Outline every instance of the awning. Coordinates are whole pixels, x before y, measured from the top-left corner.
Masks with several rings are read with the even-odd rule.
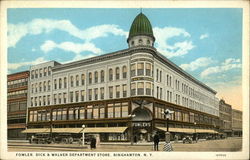
[[[122,133],[128,128],[126,127],[95,127],[91,128],[86,128],[83,130],[85,134],[86,133]],[[82,134],[82,131],[81,132]]]
[[[209,129],[196,129],[196,132],[199,133],[219,133],[217,131]]]
[[[52,132],[55,133],[79,133],[84,129],[82,128],[52,128]]]
[[[169,132],[173,132],[186,133],[193,133],[196,131],[194,129],[188,128],[169,128]],[[168,130],[167,129],[166,127],[155,127],[158,129],[164,131]]]
[[[48,133],[49,132],[49,128],[35,128],[31,129],[27,129],[23,131],[20,132],[24,133]]]

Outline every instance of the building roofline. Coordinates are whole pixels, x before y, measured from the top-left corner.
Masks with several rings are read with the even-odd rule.
[[[13,76],[19,74],[25,73],[29,73],[29,70],[24,70],[26,71],[22,71],[13,73],[7,75],[9,78],[9,76]]]

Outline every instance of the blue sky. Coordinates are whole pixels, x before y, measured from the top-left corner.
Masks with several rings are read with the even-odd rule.
[[[8,9],[8,74],[30,69],[28,66],[51,60],[55,60],[61,63],[65,63],[77,60],[107,53],[127,48],[127,43],[126,41],[130,26],[135,17],[140,13],[140,9],[96,9],[92,8],[86,9],[36,9],[19,9]],[[217,91],[219,98],[224,98],[230,102],[230,98],[227,94],[241,88],[242,52],[242,9],[230,8],[204,9],[186,8],[155,8],[153,9],[143,8],[142,11],[149,19],[153,27],[154,34],[156,39],[155,46],[157,50],[197,79],[208,85]],[[241,104],[234,104],[239,107]]]

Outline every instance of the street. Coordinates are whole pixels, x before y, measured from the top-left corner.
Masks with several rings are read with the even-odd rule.
[[[90,149],[88,145],[84,147],[83,147],[78,144],[30,144],[26,142],[24,143],[16,143],[12,141],[12,142],[8,144],[8,151],[11,152],[20,152],[24,151],[29,152],[152,152],[153,150],[153,143],[142,143],[131,145],[128,143],[103,143],[100,145],[98,145],[96,149]],[[235,138],[231,138],[231,137],[226,139],[220,140],[208,140],[200,141],[197,143],[188,144],[184,144],[180,142],[174,143],[175,142],[172,143],[173,149],[174,151],[179,152],[177,151],[184,152],[182,151],[193,152],[206,152],[235,151],[241,151],[242,147],[242,138],[237,137]],[[159,151],[162,151],[164,142],[163,144],[163,141],[159,146]]]

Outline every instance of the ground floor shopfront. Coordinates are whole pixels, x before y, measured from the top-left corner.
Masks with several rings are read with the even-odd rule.
[[[166,118],[162,112],[166,109],[174,111],[169,120],[169,130],[172,134],[171,138],[177,137],[181,138],[186,135],[192,135],[195,133],[201,136],[205,135],[216,134],[219,127],[219,117],[211,115],[191,109],[156,99],[152,97],[130,97],[132,98],[127,98],[111,100],[69,104],[51,106],[35,107],[28,108],[28,118],[27,129],[24,133],[32,134],[45,132],[53,134],[64,133],[69,133],[77,137],[81,137],[83,131],[87,135],[95,135],[99,137],[101,141],[124,141],[139,142],[152,141],[153,136],[156,132],[159,133],[161,139],[164,140],[166,129]],[[85,126],[84,130],[82,127],[83,123]]]

